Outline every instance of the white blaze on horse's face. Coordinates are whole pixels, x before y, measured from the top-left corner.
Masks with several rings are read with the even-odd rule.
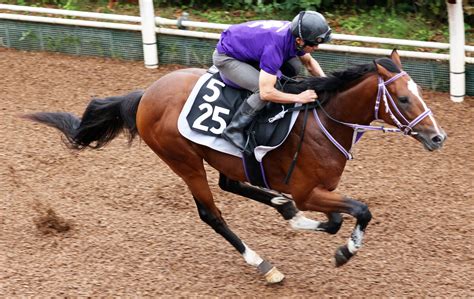
[[[413,131],[416,132],[412,136],[423,144],[425,148],[431,151],[440,148],[443,144],[447,137],[446,133],[444,131],[438,124],[432,113],[429,113],[425,119],[423,119],[417,124],[413,127]],[[410,78],[407,82],[407,90],[411,93],[410,97],[410,107],[415,110],[420,110],[415,112],[412,110],[416,116],[429,110],[420,93],[418,85]]]
[[[417,99],[421,104],[425,111],[429,109],[425,102],[423,100],[419,92],[419,90],[418,86],[414,81],[411,77],[407,84],[409,91],[413,94],[413,98]],[[440,127],[437,123],[433,115],[428,115],[429,118],[433,124],[433,127],[437,134],[441,135],[442,133],[442,129],[440,129]]]

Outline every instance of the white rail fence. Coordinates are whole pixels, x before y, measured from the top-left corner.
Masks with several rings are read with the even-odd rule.
[[[221,24],[191,21],[187,20],[187,14],[177,20],[168,19],[154,16],[153,0],[140,0],[141,17],[135,16],[98,13],[13,5],[0,4],[0,10],[28,12],[38,14],[43,14],[81,18],[77,19],[58,18],[8,13],[0,13],[0,19],[67,25],[71,25],[87,27],[116,29],[138,31],[142,31],[145,66],[149,68],[156,68],[158,64],[158,59],[155,33],[209,39],[219,39],[220,33],[207,32],[192,30],[187,30],[168,28],[163,26],[172,26],[180,28],[198,28],[215,30],[219,32],[228,28],[230,24]],[[340,34],[333,33],[333,40],[381,44],[388,44],[398,46],[406,46],[447,50],[452,54],[445,54],[416,51],[398,51],[400,56],[423,59],[450,61],[451,100],[458,102],[462,101],[465,93],[465,63],[474,64],[474,57],[466,57],[465,52],[474,52],[474,46],[464,45],[464,32],[462,16],[462,3],[447,4],[450,22],[450,43],[445,43],[374,37]],[[319,50],[352,53],[380,55],[389,55],[392,50],[385,49],[329,44],[319,45]],[[102,21],[81,20],[83,19],[106,20]]]

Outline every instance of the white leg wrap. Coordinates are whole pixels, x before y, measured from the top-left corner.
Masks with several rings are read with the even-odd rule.
[[[348,241],[348,250],[353,254],[354,254],[361,248],[363,239],[364,232],[361,230],[359,225],[357,225],[353,231],[351,237]]]
[[[252,250],[244,243],[245,249],[245,253],[244,251],[243,256],[246,262],[251,265],[256,267],[262,263],[263,261],[263,260],[257,253]]]
[[[293,218],[288,221],[293,229],[308,230],[318,230],[320,223],[319,221],[312,220],[305,217],[303,213],[304,212],[298,212]]]
[[[259,272],[264,275],[267,282],[272,284],[281,282],[285,276],[275,267],[271,265],[268,261],[264,261],[257,253],[252,250],[244,243],[245,249],[243,256],[246,262],[251,265],[256,267]]]
[[[292,200],[289,200],[291,199],[282,196],[279,196],[272,198],[271,201],[273,204],[279,205],[282,205]]]

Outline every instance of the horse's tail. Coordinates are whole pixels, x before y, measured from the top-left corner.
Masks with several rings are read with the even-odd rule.
[[[66,139],[64,141],[68,147],[75,149],[83,149],[88,147],[96,149],[100,148],[106,145],[121,132],[125,132],[128,136],[130,145],[138,132],[136,124],[136,115],[139,103],[144,92],[143,90],[135,91],[123,96],[108,97],[104,99],[93,99],[88,105],[81,119],[70,113],[58,112],[42,112],[25,115],[23,117],[55,128],[61,131],[64,135]]]

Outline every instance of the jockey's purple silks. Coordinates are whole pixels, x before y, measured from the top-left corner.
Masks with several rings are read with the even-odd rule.
[[[295,37],[292,34],[290,28],[290,22],[286,21],[279,21],[265,20],[263,21],[253,21],[231,26],[221,34],[221,37],[217,45],[217,51],[221,54],[225,54],[241,61],[246,62],[260,62],[259,67],[266,72],[276,76],[283,63],[296,56],[302,56],[306,53],[297,50]]]

